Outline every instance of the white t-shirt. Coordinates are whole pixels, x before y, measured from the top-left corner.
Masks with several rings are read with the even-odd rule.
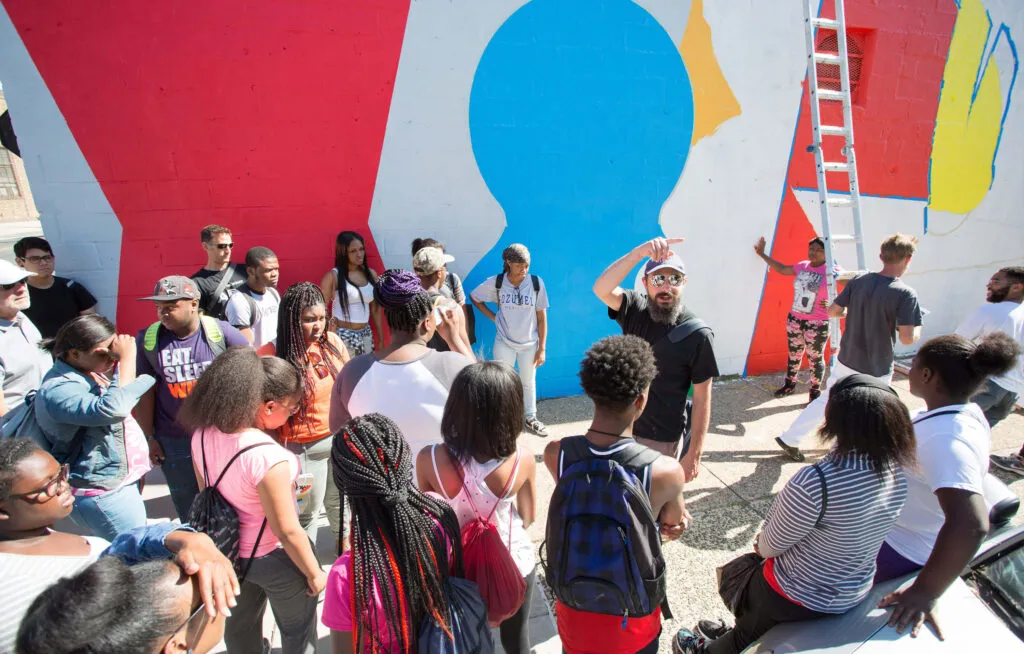
[[[84,536],[90,547],[90,554],[82,556],[29,555],[0,553],[0,604],[5,608],[4,617],[0,622],[0,654],[13,654],[17,630],[23,617],[36,597],[61,578],[74,575],[97,560],[111,543],[101,538]]]
[[[904,507],[895,525],[886,537],[886,542],[903,557],[921,565],[927,562],[945,518],[934,492],[943,488],[961,489],[984,496],[984,480],[988,472],[991,435],[987,421],[978,405],[971,403],[964,405],[955,405],[918,413],[914,418],[917,464],[913,467],[904,469],[907,480],[908,494]]]
[[[423,355],[410,361],[396,362],[380,360],[372,353],[361,355],[347,363],[337,377],[332,394],[329,424],[332,432],[337,432],[348,419],[372,413],[380,413],[395,421],[410,447],[414,463],[420,448],[442,442],[440,424],[451,385],[456,375],[473,361],[464,355],[453,352],[440,352],[428,349]]]
[[[498,336],[513,349],[524,350],[534,347],[539,340],[536,312],[548,309],[548,298],[543,280],[538,277],[539,285],[539,292],[534,293],[532,275],[527,274],[518,286],[514,285],[505,274],[500,292],[495,286],[498,275],[489,277],[470,294],[473,301],[497,304],[496,323]]]
[[[269,343],[276,344],[280,298],[276,289],[269,288],[262,294],[255,292],[246,285],[236,291],[232,292],[226,306],[226,314],[229,324],[239,329],[251,329],[253,336],[253,346],[258,348]],[[253,315],[253,305],[257,310],[257,315]],[[252,299],[252,304],[247,300],[246,296]]]
[[[956,333],[973,341],[977,341],[986,334],[996,331],[1005,332],[1024,349],[1024,304],[1012,302],[1000,302],[983,304],[957,328]],[[1004,375],[991,377],[992,381],[1007,390],[1024,396],[1024,355],[1018,359],[1017,365]]]

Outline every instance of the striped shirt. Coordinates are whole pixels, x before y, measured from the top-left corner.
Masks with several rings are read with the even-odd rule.
[[[775,578],[786,596],[812,610],[828,613],[842,613],[861,601],[870,591],[875,570],[875,560],[886,535],[898,517],[907,497],[907,482],[900,468],[878,471],[867,455],[855,453],[842,455],[832,452],[817,464],[826,479],[826,508],[823,516],[821,476],[809,465],[796,474],[774,500],[758,541],[759,551],[763,556],[773,558]]]

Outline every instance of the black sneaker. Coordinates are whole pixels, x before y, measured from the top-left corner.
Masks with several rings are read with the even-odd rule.
[[[1024,461],[1017,455],[1002,456],[996,455],[990,455],[990,461],[992,465],[1002,470],[1014,473],[1024,477]]]
[[[703,654],[707,651],[706,647],[707,643],[706,639],[686,629],[680,629],[672,640],[672,650],[673,654]]]
[[[709,641],[719,639],[731,629],[721,620],[699,620],[693,631],[697,635]]]
[[[788,445],[779,436],[774,440],[782,449],[788,458],[795,462],[804,462],[805,458],[804,454],[800,452],[799,448]]]
[[[774,397],[781,397],[789,395],[793,393],[796,388],[796,384],[794,380],[788,380],[787,378],[782,386],[774,392]]]
[[[809,402],[812,402],[817,399],[821,395],[821,391],[819,386],[810,386],[808,393],[809,398]]]

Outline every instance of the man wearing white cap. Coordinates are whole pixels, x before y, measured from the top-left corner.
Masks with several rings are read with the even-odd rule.
[[[22,311],[31,305],[26,279],[34,274],[4,260],[0,260],[0,382],[3,392],[0,402],[0,416],[22,404],[26,395],[39,388],[43,377],[53,364],[50,355],[39,348],[41,335],[37,328]]]
[[[653,347],[658,373],[651,386],[647,405],[632,429],[637,442],[681,461],[687,482],[697,477],[706,434],[710,423],[712,381],[719,373],[713,349],[713,334],[710,328],[683,305],[683,291],[686,281],[685,267],[680,257],[669,249],[671,245],[683,242],[678,238],[655,238],[636,247],[607,268],[594,284],[593,291],[608,307],[608,315],[621,326],[623,333],[635,335],[647,341]],[[620,288],[621,283],[631,269],[646,258],[643,283],[647,294]],[[692,385],[693,401],[686,399]]]
[[[447,271],[446,264],[454,261],[454,257],[446,254],[438,247],[428,246],[420,249],[413,255],[413,269],[424,289],[440,296],[450,301],[449,306],[461,309],[465,302],[461,282],[456,288],[448,282],[452,274]],[[438,351],[450,351],[450,346],[436,331],[434,335],[426,345]],[[462,328],[462,338],[465,342],[466,347],[471,347],[463,321]],[[439,318],[441,314],[439,310],[435,315],[435,319]],[[440,306],[435,302],[435,307]]]

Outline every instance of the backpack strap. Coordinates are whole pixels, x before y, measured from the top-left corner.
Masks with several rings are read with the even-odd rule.
[[[263,446],[271,445],[271,443],[264,442],[251,445],[243,448],[234,454],[224,467],[221,472],[216,481],[211,488],[216,489],[226,473],[233,463],[243,454],[253,449]],[[203,451],[204,461],[204,479],[208,480],[206,469],[205,450]]]
[[[711,328],[699,318],[694,316],[676,326],[668,333],[667,337],[671,343],[679,343],[695,333],[699,331],[708,330],[710,332]]]
[[[540,289],[540,278],[536,275],[531,274],[532,287],[535,293],[539,293]]]
[[[244,582],[249,572],[257,550],[268,523],[266,516],[262,522],[260,529],[244,568],[238,578],[239,584],[240,586]]]
[[[818,475],[820,479],[821,489],[821,497],[822,507],[819,515],[813,527],[818,529],[826,513],[828,502],[828,494],[826,478],[819,464],[815,463],[812,467]]]
[[[500,292],[502,286],[504,281],[504,272],[497,275],[495,281],[495,289]]]
[[[589,447],[589,443],[585,436],[572,436],[564,438],[560,441],[560,446],[558,466],[558,478],[560,479],[565,469],[580,461],[586,460],[592,457]]]
[[[228,287],[234,272],[234,264],[229,263],[227,267],[223,271],[222,276],[215,290],[210,296],[204,309],[206,314],[212,313],[213,309],[216,305],[220,297]]]
[[[210,348],[213,353],[215,358],[227,350],[227,346],[223,332],[217,319],[203,314],[200,319],[205,339]]]
[[[965,411],[957,409],[947,409],[949,410],[937,411],[929,415],[913,419],[912,422],[915,425],[934,417],[945,415],[951,415],[966,414],[980,423],[983,422],[975,416]],[[987,423],[983,423],[987,426]]]
[[[507,498],[507,496],[513,485],[517,476],[520,463],[520,453],[517,447],[512,471],[507,480],[500,495],[488,518],[488,522],[490,522],[500,503]]]
[[[161,323],[157,321],[148,326],[144,334],[143,343],[143,354],[155,372],[160,373],[159,360],[156,350]]]

